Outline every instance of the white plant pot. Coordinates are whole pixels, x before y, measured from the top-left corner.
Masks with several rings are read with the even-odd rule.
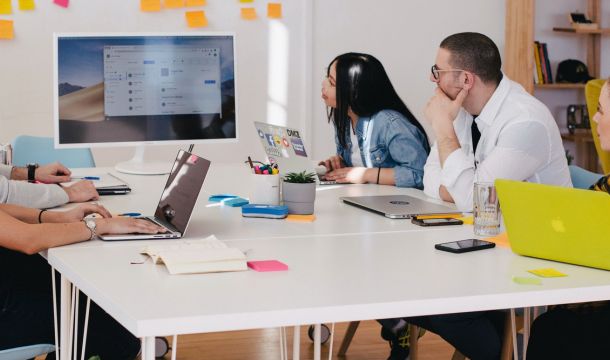
[[[314,213],[314,207],[316,192],[316,183],[291,183],[283,181],[282,190],[284,204],[288,207],[289,214],[293,214],[306,215]]]

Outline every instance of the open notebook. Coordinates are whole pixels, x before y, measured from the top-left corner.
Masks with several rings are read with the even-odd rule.
[[[150,256],[155,264],[164,264],[170,274],[187,274],[217,272],[240,271],[247,270],[246,256],[243,252],[236,248],[231,248],[221,241],[213,235],[201,240],[194,240],[174,241],[170,243],[162,245],[152,245],[144,248],[140,253]]]

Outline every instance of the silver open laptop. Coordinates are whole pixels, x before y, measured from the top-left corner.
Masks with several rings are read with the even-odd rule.
[[[141,218],[153,222],[167,229],[167,233],[151,234],[142,234],[138,233],[111,235],[100,235],[100,239],[108,241],[119,240],[162,239],[179,238],[183,236],[185,232],[204,181],[210,166],[210,161],[197,156],[182,150],[180,150],[175,161],[156,209],[154,216],[146,216]]]
[[[438,204],[419,199],[411,196],[403,195],[378,195],[374,196],[340,197],[340,199],[346,203],[357,207],[377,213],[389,218],[396,219],[406,219],[421,215],[444,214],[459,214],[460,212],[453,206]]]
[[[291,128],[259,122],[254,122],[258,136],[270,162],[278,164],[279,172],[282,175],[292,172],[300,172],[304,171],[309,172],[316,173],[317,177],[317,183],[320,185],[327,185],[336,184],[336,182],[323,179],[320,174],[313,161],[309,159],[306,151],[302,134],[298,129]]]

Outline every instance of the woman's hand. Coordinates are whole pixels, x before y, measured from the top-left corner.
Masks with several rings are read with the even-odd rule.
[[[42,222],[63,223],[78,222],[83,220],[85,216],[92,214],[98,214],[104,218],[111,218],[111,215],[107,209],[100,205],[89,203],[81,204],[67,211],[48,211],[43,213],[41,218]]]
[[[374,182],[375,180],[371,181],[370,177],[372,176],[372,170],[377,171],[377,169],[371,169],[363,167],[343,167],[338,169],[337,169],[330,172],[325,175],[325,180],[334,180],[339,183],[352,183],[357,184]]]
[[[345,167],[345,163],[341,157],[337,155],[334,155],[327,159],[318,163],[318,165],[321,165],[327,168],[327,173],[337,169],[343,168]]]
[[[162,233],[167,232],[165,228],[161,227],[150,221],[128,217],[117,217],[113,218],[96,219],[97,227],[97,234],[117,234],[140,233],[149,234]]]

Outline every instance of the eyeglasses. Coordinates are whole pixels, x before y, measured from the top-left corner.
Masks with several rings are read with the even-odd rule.
[[[436,65],[432,65],[431,70],[432,75],[435,80],[438,81],[440,77],[440,73],[443,72],[457,72],[466,71],[462,69],[451,69],[443,70],[439,69],[437,65],[435,64]]]

